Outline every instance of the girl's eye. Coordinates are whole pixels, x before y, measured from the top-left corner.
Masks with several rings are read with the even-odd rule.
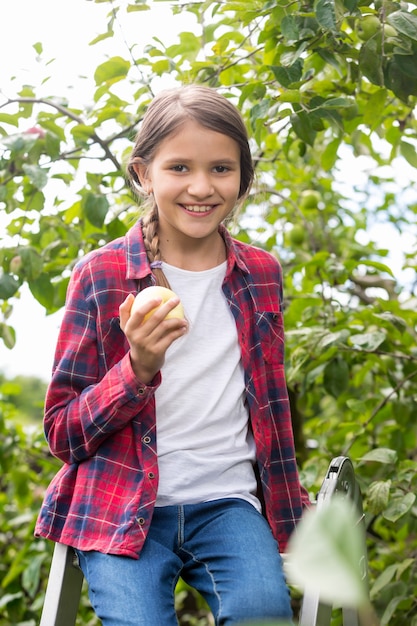
[[[227,166],[221,165],[217,165],[219,166],[215,166],[215,168],[214,168],[217,173],[224,173],[229,171],[229,168]]]
[[[172,167],[172,170],[176,172],[182,172],[186,171],[186,166],[181,164],[179,164]]]

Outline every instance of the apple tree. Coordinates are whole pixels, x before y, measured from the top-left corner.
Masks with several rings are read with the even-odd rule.
[[[216,87],[240,107],[249,129],[257,176],[252,193],[229,227],[235,236],[276,253],[284,269],[288,384],[303,482],[314,494],[332,455],[349,454],[354,461],[362,484],[369,537],[371,597],[384,625],[417,624],[416,561],[417,407],[416,191],[417,145],[417,10],[413,2],[382,0],[322,0],[286,3],[280,0],[192,1],[165,3],[168,14],[191,17],[194,27],[179,31],[174,45],[156,38],[143,49],[125,38],[125,54],[103,57],[86,89],[84,105],[72,104],[70,95],[40,94],[35,86],[21,85],[0,100],[0,213],[6,233],[0,252],[1,339],[10,350],[14,345],[13,302],[24,283],[49,314],[63,306],[70,271],[79,256],[124,233],[141,211],[126,183],[124,165],[135,131],[152,96],[166,79],[177,84],[195,81]],[[97,49],[116,38],[126,18],[140,26],[142,13],[151,8],[146,1],[100,0],[109,8],[107,29],[91,42]],[[41,60],[43,52],[41,41],[33,46]],[[54,68],[45,58],[45,76]]]

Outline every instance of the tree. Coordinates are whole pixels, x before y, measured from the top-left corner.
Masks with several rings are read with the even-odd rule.
[[[6,380],[4,375],[0,374],[0,395],[4,401],[16,407],[19,414],[20,422],[31,425],[37,421],[40,425],[43,415],[43,409],[46,390],[46,383],[35,377],[17,376],[10,380]]]
[[[230,228],[237,238],[254,242],[280,256],[285,278],[288,382],[304,483],[314,492],[331,455],[349,453],[357,465],[365,494],[373,600],[384,624],[411,624],[416,611],[415,575],[417,450],[416,427],[417,353],[416,346],[416,186],[417,11],[413,4],[386,0],[324,0],[284,3],[277,0],[213,1],[172,3],[172,12],[195,15],[194,31],[178,33],[178,42],[168,46],[158,39],[143,51],[128,43],[125,55],[103,60],[94,73],[95,84],[82,109],[56,94],[40,99],[29,85],[4,98],[0,106],[0,211],[4,214],[9,238],[0,251],[0,293],[4,318],[0,331],[7,347],[15,342],[10,301],[24,281],[49,313],[62,307],[71,267],[80,255],[124,233],[139,212],[125,179],[124,164],[135,130],[155,89],[155,79],[169,76],[179,82],[198,81],[218,88],[241,108],[250,132],[258,179],[252,194]],[[109,0],[108,28],[93,44],[114,37],[114,29],[127,10],[130,20],[139,20],[149,2]],[[401,268],[393,269],[389,242],[397,235],[402,244]],[[341,183],[349,174],[345,163],[354,161],[363,167],[363,179]],[[382,224],[388,234],[382,243],[371,234]],[[405,189],[396,181],[407,169],[411,172]],[[40,42],[35,51],[43,55]]]

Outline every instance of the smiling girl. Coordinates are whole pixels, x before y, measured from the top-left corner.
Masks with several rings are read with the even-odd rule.
[[[73,270],[45,408],[45,431],[51,452],[65,463],[48,488],[35,533],[74,547],[87,580],[92,606],[105,626],[173,626],[177,623],[173,592],[180,576],[206,598],[217,625],[241,624],[248,620],[291,618],[292,612],[280,554],[309,500],[299,482],[284,371],[284,345],[281,266],[268,252],[233,239],[223,224],[250,190],[254,173],[245,126],[237,109],[214,89],[191,85],[160,93],[150,105],[139,130],[128,167],[134,189],[147,197],[148,211],[126,235],[85,256]],[[153,283],[172,288],[177,295],[165,303],[155,298],[131,311],[134,295]],[[186,319],[165,319],[181,299]]]

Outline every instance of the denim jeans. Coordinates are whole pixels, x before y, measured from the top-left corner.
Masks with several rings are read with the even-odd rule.
[[[174,590],[179,577],[199,591],[209,604],[217,626],[243,623],[247,620],[280,619],[291,620],[292,614],[289,592],[284,577],[278,547],[265,518],[249,503],[241,499],[231,498],[204,503],[156,508],[149,533],[140,556],[139,560],[96,552],[78,551],[80,564],[88,584],[91,604],[104,626],[173,626],[178,624],[174,606]]]

